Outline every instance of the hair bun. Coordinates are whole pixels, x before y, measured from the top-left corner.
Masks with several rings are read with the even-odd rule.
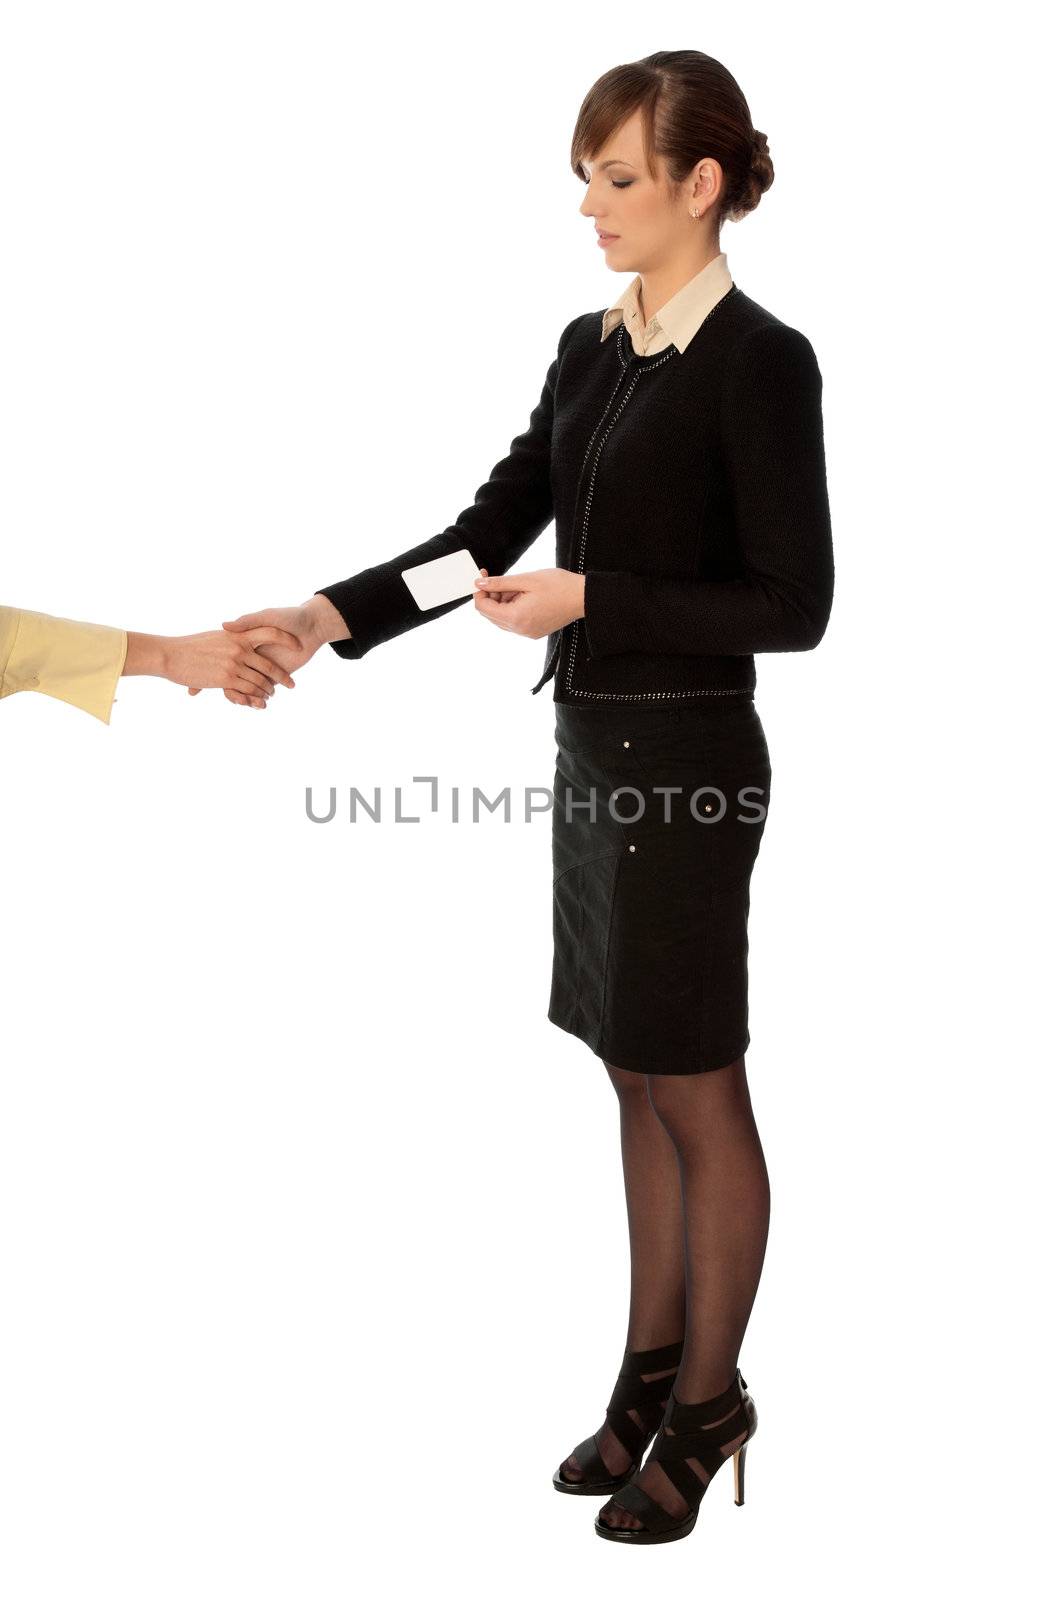
[[[735,195],[728,214],[737,219],[747,214],[757,206],[762,195],[772,184],[774,177],[773,164],[769,153],[767,137],[762,131],[754,128],[751,132],[749,169],[747,178],[739,193]]]

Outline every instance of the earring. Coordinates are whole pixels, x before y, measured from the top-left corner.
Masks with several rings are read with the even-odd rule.
[[[692,219],[698,219],[700,215],[700,212],[698,208],[695,208],[690,214]]]

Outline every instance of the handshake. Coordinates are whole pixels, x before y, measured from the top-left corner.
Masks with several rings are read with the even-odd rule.
[[[306,664],[323,644],[351,637],[340,611],[321,593],[299,606],[264,609],[224,622],[220,631],[168,639],[130,633],[125,673],[154,673],[186,686],[193,696],[205,688],[220,687],[231,703],[264,709],[279,683],[294,689],[292,674]],[[472,592],[476,611],[503,630],[535,639],[542,638],[571,620],[584,616],[584,575],[556,567],[526,573],[491,576],[482,566]]]
[[[220,630],[182,636],[163,636],[0,605],[0,700],[20,690],[34,690],[68,702],[108,722],[119,676],[153,675],[184,686],[192,696],[207,688],[220,688],[231,703],[264,710],[279,683],[294,689],[293,676],[324,644],[351,639],[351,628],[326,594],[316,593],[300,606],[263,609],[224,622]],[[584,614],[584,575],[560,568],[494,576],[481,566],[471,591],[476,611],[500,629],[536,640]],[[431,611],[425,609],[415,620],[426,620]]]
[[[294,689],[293,673],[305,665],[323,644],[350,636],[340,613],[324,595],[316,595],[300,606],[267,609],[223,622],[222,630],[172,638],[129,632],[124,675],[153,674],[185,686],[191,696],[206,688],[221,688],[230,703],[264,710],[278,683]]]

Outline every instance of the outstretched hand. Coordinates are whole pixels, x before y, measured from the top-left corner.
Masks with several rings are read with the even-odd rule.
[[[264,707],[278,681],[294,688],[294,683],[287,670],[259,650],[260,645],[279,651],[299,642],[277,626],[263,626],[239,636],[216,630],[185,636],[157,636],[129,632],[124,674],[151,673],[187,687],[191,695],[205,688],[220,688],[237,703]]]

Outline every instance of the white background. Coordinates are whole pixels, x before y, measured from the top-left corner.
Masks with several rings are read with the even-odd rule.
[[[1040,8],[629,5],[520,12],[301,4],[31,4],[0,12],[0,410],[3,603],[162,633],[194,632],[261,605],[292,603],[447,526],[526,422],[564,324],[616,297],[567,155],[579,101],[606,68],[662,48],[701,47],[731,67],[770,142],[777,178],[756,214],[722,234],[735,282],[812,339],[821,366],[838,580],[830,631],[815,652],[758,658],[758,704],[774,764],[772,807],[753,884],[749,1074],[773,1183],[769,1255],[741,1360],[762,1416],[741,1513],[721,1472],[691,1539],[639,1555],[592,1535],[597,1501],[556,1495],[550,1472],[601,1419],[624,1345],[627,1249],[615,1098],[595,1057],[545,1018],[550,958],[549,818],[468,820],[471,792],[552,782],[551,691],[531,697],[544,648],[495,629],[468,606],[350,663],[325,650],[261,713],[144,677],[121,682],[110,728],[43,694],[13,695],[0,708],[2,1103],[0,1110],[0,1586],[10,1599],[391,1596],[459,1584],[465,1594],[789,1593],[797,1583],[829,1596],[1048,1593],[1059,1335],[1048,1314],[1054,1269],[1056,818],[1048,779],[1058,753],[1057,268],[1057,141],[1042,120],[1053,86]],[[463,821],[310,824],[304,790],[403,785],[423,773],[461,792]],[[522,565],[553,564],[552,526]]]

